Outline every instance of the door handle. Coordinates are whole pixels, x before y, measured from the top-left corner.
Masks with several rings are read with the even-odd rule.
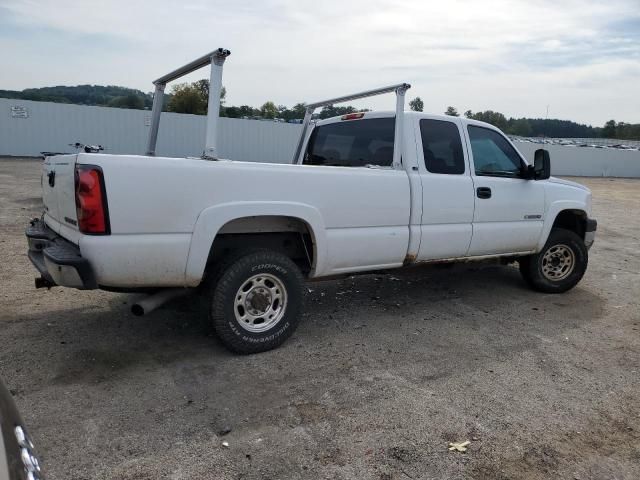
[[[478,187],[476,191],[477,195],[478,198],[485,199],[491,198],[492,194],[491,189],[488,187]]]

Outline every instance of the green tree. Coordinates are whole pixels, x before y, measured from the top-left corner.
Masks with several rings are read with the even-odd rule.
[[[239,107],[240,117],[250,117],[260,115],[260,111],[259,110],[247,105],[243,105]]]
[[[618,122],[616,126],[616,138],[623,139],[627,139],[640,140],[640,124],[631,124],[622,122]]]
[[[266,101],[260,109],[260,115],[264,118],[269,119],[273,119],[277,117],[279,112],[277,107],[274,102],[270,101]]]
[[[189,84],[184,83],[173,86],[172,91],[172,96],[167,107],[170,112],[183,113],[201,115],[207,114],[208,97],[204,95],[203,85],[200,81]],[[208,84],[207,91],[208,93]]]
[[[192,83],[193,86],[198,89],[201,94],[203,98],[207,99],[207,103],[208,102],[210,86],[210,81],[207,79],[202,79]],[[224,104],[226,99],[226,87],[222,86],[220,92],[220,100],[221,104]]]
[[[306,103],[299,103],[294,105],[291,111],[293,112],[293,119],[303,119],[306,113]]]
[[[616,129],[617,125],[615,120],[610,120],[605,123],[605,124],[601,132],[601,136],[604,138],[616,138]]]
[[[302,119],[304,117],[306,110],[306,104],[302,103],[298,103],[290,109],[283,105],[278,106],[278,110],[279,112],[278,116],[286,121],[298,119]]]
[[[167,110],[172,112],[202,115],[207,115],[210,81],[206,79],[202,79],[191,83],[184,83],[173,86],[171,97],[167,105]],[[220,93],[221,103],[223,103],[226,96],[226,88],[223,86]],[[220,115],[225,117],[225,109],[221,107]]]
[[[459,116],[459,114],[456,108],[452,106],[448,106],[445,112],[444,111],[445,115],[457,117]]]
[[[135,109],[144,109],[145,104],[143,98],[137,95],[129,94],[130,95],[117,96],[108,101],[107,105],[110,107],[120,108]]]
[[[503,114],[499,112],[495,112],[491,110],[485,110],[487,111],[473,113],[470,111],[465,112],[465,117],[488,123],[493,125],[502,130],[506,130],[507,124],[507,119]],[[469,116],[466,116],[468,112]]]
[[[508,128],[508,132],[514,135],[520,136],[527,137],[532,135],[532,128],[527,118],[521,118],[519,119],[510,119],[510,123]]]
[[[239,118],[240,116],[239,107],[231,106],[224,108],[224,116],[230,118]]]
[[[422,112],[424,107],[424,104],[420,97],[415,97],[413,100],[409,101],[409,105],[411,110],[414,111]]]

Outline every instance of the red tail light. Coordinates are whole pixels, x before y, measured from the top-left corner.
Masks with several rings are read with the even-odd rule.
[[[346,114],[341,117],[341,120],[351,120],[360,119],[364,117],[365,113],[363,112],[355,112],[357,113],[352,113]]]
[[[103,175],[100,167],[89,165],[77,165],[75,173],[75,192],[77,216],[79,228],[82,233],[103,235],[110,234],[110,229],[107,207]]]

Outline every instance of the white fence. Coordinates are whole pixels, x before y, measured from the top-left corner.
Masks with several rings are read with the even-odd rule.
[[[6,99],[0,98],[0,155],[19,156],[38,156],[41,151],[70,152],[76,151],[67,145],[76,142],[104,145],[106,153],[126,154],[144,154],[150,125],[150,111],[74,105]],[[282,163],[291,162],[301,127],[297,125],[265,121],[220,118],[218,144],[220,157],[238,160]],[[206,117],[164,112],[161,119],[157,147],[157,155],[181,157],[188,156],[200,156],[204,150]]]
[[[150,111],[145,111],[4,99],[0,99],[0,155],[21,156],[37,156],[42,151],[73,152],[67,144],[77,142],[104,145],[107,153],[144,154],[150,123]],[[292,159],[301,126],[267,121],[220,118],[219,127],[219,152],[221,157],[237,160],[287,163]],[[551,155],[553,175],[631,177],[640,178],[640,152],[603,149],[544,145]],[[160,126],[157,151],[160,156],[201,156],[204,146],[206,117],[163,112]],[[535,150],[543,145],[517,141],[516,146],[531,162]]]
[[[535,150],[543,148],[549,151],[551,162],[552,175],[563,176],[619,177],[640,178],[640,151],[590,148],[586,147],[570,147],[557,145],[516,142],[515,146],[532,164]]]

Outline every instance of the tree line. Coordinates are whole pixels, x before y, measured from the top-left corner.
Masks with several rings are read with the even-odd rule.
[[[592,138],[596,137],[640,140],[640,124],[632,124],[610,120],[601,127],[595,127],[567,120],[534,118],[507,118],[504,114],[490,110],[475,112],[468,110],[463,113],[465,117],[486,122],[496,126],[508,134],[529,137],[539,137]],[[134,109],[151,109],[154,94],[119,86],[80,85],[78,86],[60,86],[26,89],[22,91],[0,90],[0,98],[8,98],[74,104],[103,106]],[[163,110],[173,112],[206,115],[209,90],[209,81],[205,79],[194,82],[173,85],[171,92],[165,95]],[[296,104],[291,108],[268,101],[258,108],[247,105],[233,106],[225,105],[226,90],[223,86],[221,93],[221,103],[220,116],[232,118],[248,118],[277,119],[288,122],[298,121],[304,117],[306,106],[303,102]],[[349,106],[326,106],[317,114],[320,119],[356,112],[356,108]],[[424,103],[418,96],[408,102],[412,111],[423,111]],[[453,116],[459,116],[458,110],[450,105],[444,113]]]
[[[632,124],[610,120],[602,127],[595,127],[566,120],[537,118],[513,117],[507,118],[504,114],[490,110],[475,112],[468,110],[463,113],[466,118],[482,121],[493,125],[510,135],[529,137],[574,138],[605,138],[631,140],[640,140],[640,124]],[[444,113],[451,116],[459,116],[458,110],[454,106],[449,106]],[[422,105],[412,105],[413,100],[410,104],[413,111]]]
[[[226,90],[223,86],[220,95],[221,102],[220,116],[231,118],[279,119],[286,122],[300,120],[305,116],[306,104],[299,103],[290,108],[284,105],[277,105],[271,101],[266,101],[259,109],[248,105],[234,106],[225,106]],[[171,112],[203,115],[207,113],[209,93],[209,81],[205,79],[190,83],[183,83],[174,86],[166,106],[166,110]],[[319,113],[318,117],[322,119],[357,112],[353,106],[325,106]]]
[[[104,106],[123,108],[141,109],[150,108],[152,104],[152,94],[143,92],[139,90],[116,86],[86,85],[60,86],[25,89],[21,91],[0,90],[0,97],[5,98],[73,104]]]

